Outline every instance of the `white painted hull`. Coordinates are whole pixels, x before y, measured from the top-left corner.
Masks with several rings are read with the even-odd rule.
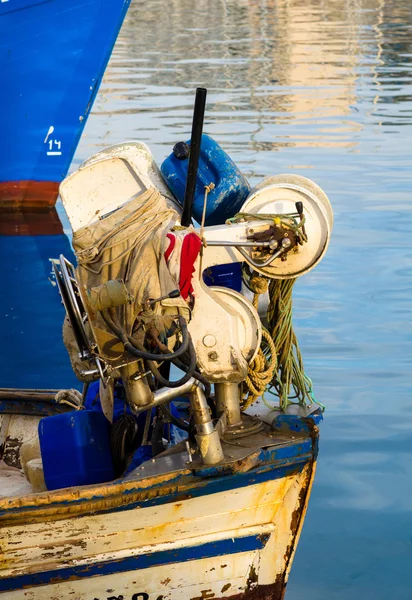
[[[31,519],[24,515],[14,523],[5,521],[1,529],[0,598],[6,600],[199,600],[210,598],[281,598],[302,523],[314,472],[314,462],[309,462],[295,474],[233,489],[147,507],[142,506],[98,514],[83,514],[92,506],[85,504],[82,512],[76,507],[76,515],[69,517],[69,510],[61,492],[60,507],[55,514],[42,516],[42,510],[33,513]],[[103,498],[98,510],[105,508]]]

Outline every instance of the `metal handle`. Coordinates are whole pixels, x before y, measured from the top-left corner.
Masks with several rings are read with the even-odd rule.
[[[181,224],[186,227],[190,225],[192,214],[192,209],[195,192],[202,133],[205,110],[207,90],[204,88],[197,88],[194,107],[189,161],[183,208],[181,220]]]

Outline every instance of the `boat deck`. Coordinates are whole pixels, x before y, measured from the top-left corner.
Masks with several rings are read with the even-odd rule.
[[[2,498],[27,495],[32,493],[32,487],[20,469],[13,467],[7,465],[4,461],[0,461],[0,497]]]

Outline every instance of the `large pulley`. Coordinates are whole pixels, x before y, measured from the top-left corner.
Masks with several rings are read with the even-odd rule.
[[[271,255],[267,256],[262,252],[264,260],[247,260],[256,271],[269,278],[284,279],[295,278],[311,270],[323,257],[328,246],[333,223],[333,212],[329,201],[322,189],[309,179],[298,175],[281,174],[264,180],[254,189],[244,204],[240,212],[262,218],[266,215],[277,215],[280,220],[279,228],[282,229],[282,216],[294,216],[298,225],[298,218],[302,223],[303,239],[297,243],[292,243],[291,236],[282,238],[274,249],[273,256],[278,252],[277,260],[270,260]],[[259,238],[259,232],[264,232],[265,224],[256,227],[250,227],[247,231],[248,239]],[[286,227],[283,235],[288,235]]]
[[[279,175],[265,180],[255,188],[246,200],[238,214],[223,225],[206,228],[204,232],[205,246],[203,260],[203,268],[240,261],[247,264],[251,269],[268,278],[279,279],[293,279],[311,270],[323,258],[328,245],[333,224],[333,213],[327,196],[317,185],[305,177],[293,175]]]

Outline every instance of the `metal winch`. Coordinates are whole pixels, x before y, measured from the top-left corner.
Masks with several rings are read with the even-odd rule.
[[[221,438],[225,431],[256,430],[256,422],[241,416],[240,389],[262,344],[262,322],[257,310],[245,294],[226,287],[208,287],[203,280],[204,271],[217,265],[241,263],[245,269],[268,280],[296,278],[312,269],[326,253],[333,222],[332,208],[324,192],[310,180],[300,176],[280,175],[265,180],[250,192],[239,212],[222,225],[192,227],[181,223],[181,208],[167,187],[147,146],[138,142],[129,142],[106,149],[87,161],[61,184],[60,193],[73,230],[73,243],[78,260],[77,269],[62,256],[55,264],[55,275],[67,313],[66,329],[71,340],[67,345],[77,374],[82,380],[101,379],[102,404],[109,419],[113,400],[113,381],[122,378],[129,404],[136,413],[165,403],[180,396],[189,394],[199,454],[206,465],[223,461]],[[182,266],[192,264],[187,296],[183,298]],[[165,255],[170,245],[170,231],[175,243],[171,259],[166,260]],[[170,365],[178,368],[182,374],[176,381],[171,380]],[[212,418],[209,399],[214,385],[214,412],[219,424]]]

